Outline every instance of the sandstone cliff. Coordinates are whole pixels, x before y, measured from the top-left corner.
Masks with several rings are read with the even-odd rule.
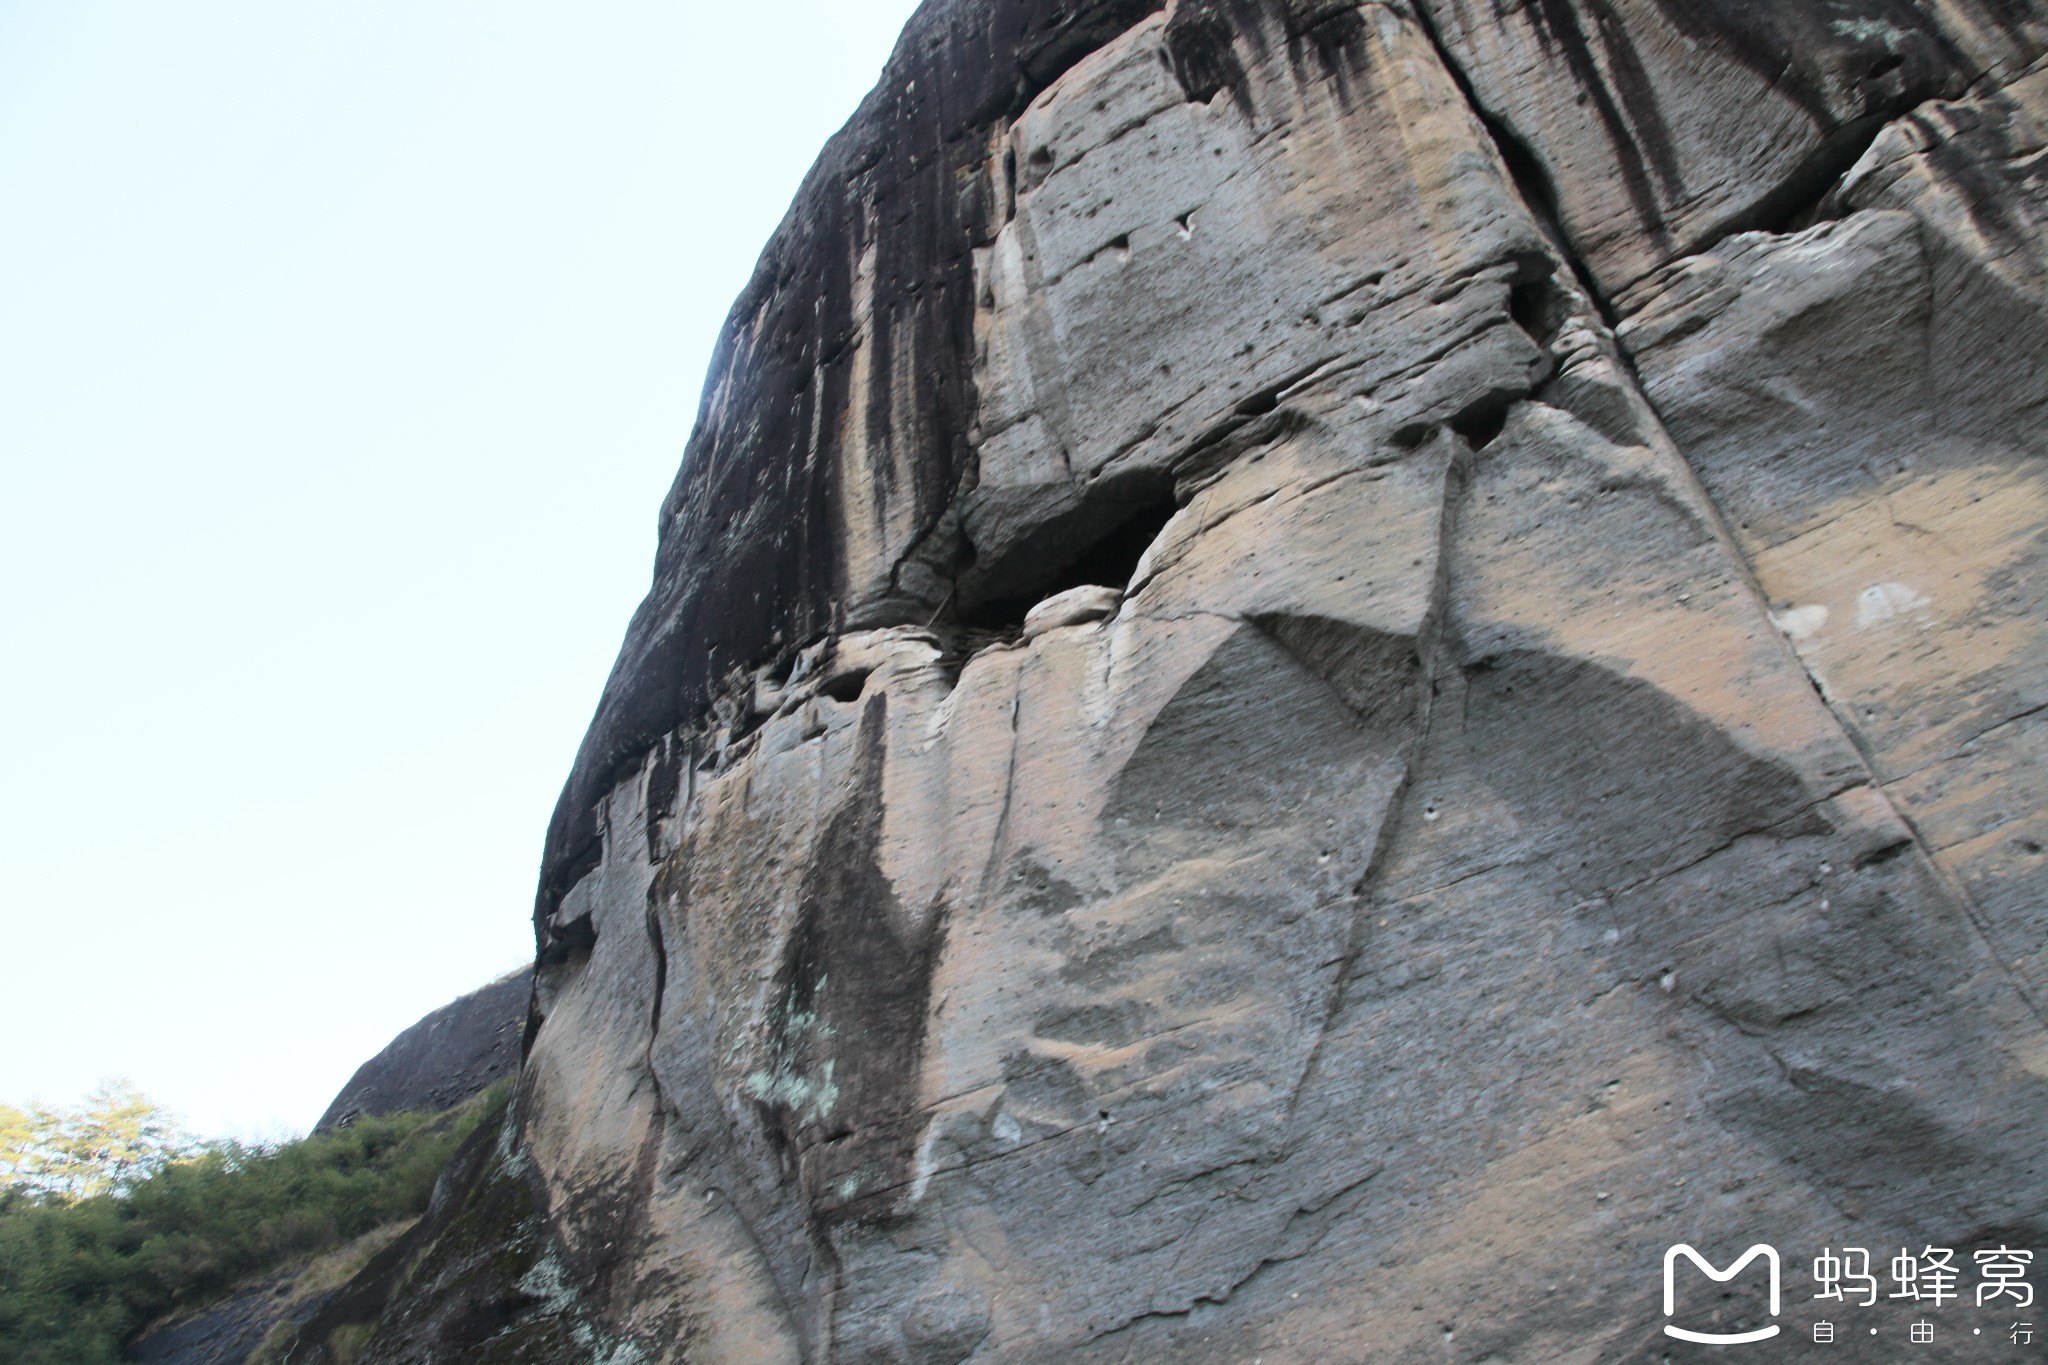
[[[913,19],[879,87],[822,156],[728,321],[696,431],[661,515],[657,569],[548,834],[534,1025],[512,1121],[449,1182],[360,1358],[784,1361],[1644,1359],[1664,1353],[1655,1271],[1665,1246],[2048,1245],[2048,956],[2048,610],[2045,15],[2028,0],[1170,0],[933,0]],[[1717,1311],[1732,1326],[1764,1316],[1747,1289]],[[1905,1307],[1884,1303],[1866,1321],[1902,1335]]]

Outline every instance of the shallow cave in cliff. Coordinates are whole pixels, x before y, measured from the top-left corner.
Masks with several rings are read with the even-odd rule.
[[[1094,585],[1123,589],[1129,584],[1143,556],[1178,509],[1170,483],[1146,483],[1119,497],[1089,505],[1047,536],[1032,572],[1003,585],[989,585],[978,600],[970,600],[960,612],[961,623],[975,629],[1008,632],[1020,630],[1026,613],[1040,601],[1072,588]]]

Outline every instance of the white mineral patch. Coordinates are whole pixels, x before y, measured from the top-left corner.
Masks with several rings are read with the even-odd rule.
[[[1868,628],[1908,612],[1931,606],[1930,600],[1906,584],[1897,582],[1882,582],[1866,588],[1858,597],[1857,625],[1859,629]]]
[[[1825,627],[1830,613],[1825,606],[1818,604],[1802,604],[1772,614],[1773,624],[1793,642],[1802,642],[1815,636]]]

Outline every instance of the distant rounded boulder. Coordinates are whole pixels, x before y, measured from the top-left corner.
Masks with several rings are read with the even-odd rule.
[[[409,1111],[438,1111],[461,1103],[519,1069],[522,1033],[532,987],[532,969],[526,966],[431,1012],[395,1037],[382,1051],[359,1067],[314,1126],[315,1134],[345,1129],[361,1117]]]

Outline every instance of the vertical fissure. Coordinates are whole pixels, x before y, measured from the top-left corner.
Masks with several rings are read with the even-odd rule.
[[[1450,52],[1426,6],[1418,2],[1412,10],[1416,21],[1476,122],[1480,125],[1533,220],[1548,239],[1556,256],[1572,273],[1576,282],[1610,331],[1618,325],[1618,313],[1577,250],[1563,224],[1558,191],[1549,174],[1525,140],[1483,104],[1468,73]]]
[[[1635,359],[1618,337],[1619,313],[1575,248],[1562,222],[1557,191],[1530,147],[1481,103],[1471,79],[1449,51],[1425,5],[1418,3],[1412,12],[1478,123],[1486,132],[1529,211],[1600,316],[1612,354],[1647,417],[1689,483],[1693,503],[1736,568],[1763,618],[1769,620],[1770,598],[1722,509],[1670,434],[1640,378]],[[1820,695],[1836,725],[1865,768],[1866,782],[1910,835],[1945,897],[1966,917],[2003,978],[2009,982],[2035,1018],[2048,1027],[2048,1013],[1998,953],[1982,909],[1959,879],[1941,863],[1930,841],[1882,783],[1875,754],[1852,721],[1844,717],[1792,643],[1773,628],[1778,644]],[[1887,121],[1878,118],[1872,125],[1853,125],[1823,148],[1823,160],[1838,175],[1861,156]],[[1819,203],[1827,192],[1809,175],[1790,182],[1808,200]],[[1771,218],[1780,221],[1795,211],[1789,191],[1784,198],[1767,198]],[[1740,222],[1720,226],[1710,240],[1692,249],[1703,250],[1729,233],[1745,230]]]
[[[1329,1035],[1342,1015],[1347,1000],[1349,983],[1365,945],[1373,902],[1373,889],[1385,868],[1406,813],[1408,802],[1433,733],[1434,713],[1452,602],[1451,575],[1455,538],[1471,465],[1479,456],[1459,436],[1451,435],[1452,452],[1446,470],[1439,521],[1437,561],[1422,633],[1417,642],[1417,712],[1414,737],[1408,746],[1401,778],[1390,797],[1364,870],[1350,890],[1354,908],[1349,936],[1330,989],[1330,999],[1287,1105],[1290,1118],[1315,1076]]]

